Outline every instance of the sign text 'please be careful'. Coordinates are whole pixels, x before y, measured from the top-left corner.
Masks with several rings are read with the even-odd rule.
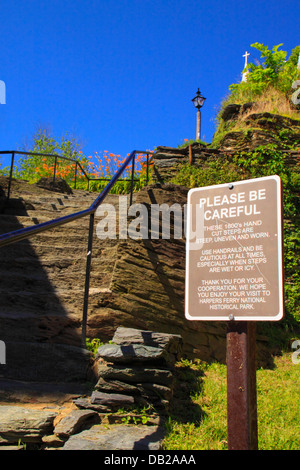
[[[282,226],[282,212],[281,181],[277,175],[225,184],[193,189],[189,191],[188,198],[186,275],[186,317],[191,320],[280,320],[283,314]]]

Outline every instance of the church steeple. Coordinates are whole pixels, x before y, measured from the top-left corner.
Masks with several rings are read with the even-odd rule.
[[[244,55],[242,56],[245,57],[245,63],[243,71],[244,70],[245,70],[248,65],[248,56],[251,54],[246,51]],[[246,70],[246,71],[242,73],[242,81],[245,82],[247,81],[248,70]]]

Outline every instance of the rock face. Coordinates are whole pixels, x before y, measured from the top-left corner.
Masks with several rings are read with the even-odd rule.
[[[262,113],[251,112],[244,120],[245,127],[243,131],[234,131],[226,133],[220,143],[219,150],[225,152],[250,151],[261,145],[274,144],[284,148],[284,142],[291,144],[300,144],[300,121],[283,116],[266,112]],[[230,110],[224,110],[226,120],[235,119],[239,113],[244,111],[244,107],[239,107],[235,115],[230,115]],[[237,107],[240,105],[229,105],[233,107]]]
[[[226,106],[221,115],[221,118],[225,121],[233,120],[237,118],[239,114],[241,114],[251,109],[255,103],[251,102],[242,105],[238,104],[230,104]]]
[[[107,390],[108,386],[112,391],[117,389],[113,387],[117,384],[116,387],[120,387],[119,383],[122,383],[123,390],[127,389],[131,393],[137,387],[128,388],[128,383],[131,384],[149,381],[150,382],[168,386],[170,387],[173,380],[171,371],[167,369],[146,368],[147,366],[142,367],[135,366],[137,367],[120,366],[116,367],[112,365],[104,366],[99,365],[98,372],[100,378],[96,386],[96,388]]]
[[[116,329],[121,326],[129,328],[162,332],[181,336],[183,340],[183,353],[191,357],[197,356],[204,359],[225,359],[225,325],[206,322],[195,322],[186,320],[184,314],[185,264],[185,238],[183,229],[181,238],[176,238],[174,234],[174,216],[165,212],[160,219],[160,239],[157,238],[157,232],[151,229],[151,223],[148,223],[147,238],[138,240],[128,238],[124,240],[118,240],[114,249],[111,253],[115,260],[109,285],[109,291],[99,297],[99,309],[91,308],[88,320],[88,337],[99,337],[105,341],[111,340]],[[187,188],[170,184],[164,185],[156,184],[142,189],[134,198],[134,203],[144,205],[149,208],[148,215],[150,219],[153,205],[171,207],[175,201],[181,212],[182,229],[184,228],[184,207],[186,203]],[[161,235],[164,223],[170,216],[170,239],[162,239]],[[97,270],[97,260],[93,265]]]
[[[57,178],[53,181],[53,177],[43,177],[37,182],[37,186],[51,191],[69,194],[73,194],[72,190],[65,180],[61,178]]]
[[[230,158],[230,155],[240,151],[244,151],[249,152],[262,145],[275,144],[280,148],[285,149],[285,143],[300,145],[300,121],[288,117],[267,112],[259,113],[255,112],[255,103],[250,102],[243,105],[233,104],[228,105],[224,110],[221,116],[228,130],[218,144],[218,148],[209,148],[197,143],[181,148],[175,149],[168,147],[158,146],[153,156],[153,165],[152,181],[163,185],[172,181],[181,166],[191,163],[195,166],[203,166],[208,161],[218,162],[218,159]],[[230,130],[235,123],[236,119],[246,112],[243,122],[243,129],[234,130]]]
[[[147,331],[156,331],[181,336],[183,340],[183,354],[205,360],[216,360],[225,361],[225,339],[226,325],[221,323],[188,321],[184,316],[185,264],[184,212],[187,195],[187,188],[170,184],[153,184],[134,194],[134,203],[143,205],[148,209],[147,230],[147,238],[135,239],[129,238],[101,239],[97,238],[97,225],[102,218],[96,213],[87,327],[87,336],[109,342],[119,326]],[[88,224],[88,220],[82,219],[7,247],[1,250],[1,338],[7,346],[7,365],[1,365],[0,375],[9,379],[29,381],[83,381],[92,379],[91,355],[81,348],[81,330]],[[74,190],[72,195],[51,192],[36,186],[13,180],[11,196],[12,202],[1,215],[1,229],[3,233],[87,208],[96,195]],[[174,230],[176,218],[172,211],[160,215],[158,229],[151,226],[152,208],[164,205],[171,208],[174,203],[180,208],[182,235],[175,238]],[[213,158],[219,151],[212,151],[202,146],[193,146],[193,158]],[[114,207],[117,220],[119,216],[119,196],[110,194],[106,202]],[[163,221],[170,219],[171,235],[169,239],[162,239]],[[179,149],[175,156],[180,161],[184,158],[188,159],[188,150]],[[169,160],[162,155],[166,148],[159,148],[156,157],[161,153],[162,159],[155,158],[155,162]],[[8,181],[3,177],[0,184],[5,192]],[[154,338],[144,346],[157,347]],[[71,353],[69,347],[78,348]],[[173,149],[167,149],[169,157]]]

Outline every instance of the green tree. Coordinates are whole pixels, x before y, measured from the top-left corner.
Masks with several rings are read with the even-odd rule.
[[[297,78],[297,63],[300,46],[294,48],[288,60],[286,60],[287,52],[280,49],[282,44],[274,46],[271,50],[265,45],[257,42],[250,45],[261,53],[260,61],[257,65],[250,63],[248,67],[249,73],[246,80],[248,81],[230,85],[229,90],[231,91],[230,102],[234,102],[237,97],[240,101],[243,95],[248,101],[250,96],[252,99],[265,93],[268,88],[272,87],[283,93],[287,93],[291,92],[292,83]]]
[[[63,135],[59,142],[53,135],[49,128],[41,126],[39,126],[32,137],[32,142],[24,148],[22,150],[33,153],[33,155],[24,155],[20,157],[15,170],[15,176],[33,182],[37,181],[43,173],[43,168],[49,168],[48,174],[46,169],[44,176],[49,176],[53,174],[55,157],[45,157],[37,154],[55,155],[81,161],[80,162],[82,167],[88,171],[88,159],[83,154],[81,150],[82,146],[78,139],[67,132]],[[59,164],[60,169],[70,164],[71,162],[57,158],[57,164]]]

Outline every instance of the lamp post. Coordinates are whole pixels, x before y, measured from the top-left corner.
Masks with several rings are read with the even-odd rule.
[[[204,98],[198,88],[196,95],[191,101],[193,101],[194,105],[197,109],[197,125],[196,136],[196,140],[200,140],[201,132],[201,114],[200,109],[203,105],[206,98]]]

